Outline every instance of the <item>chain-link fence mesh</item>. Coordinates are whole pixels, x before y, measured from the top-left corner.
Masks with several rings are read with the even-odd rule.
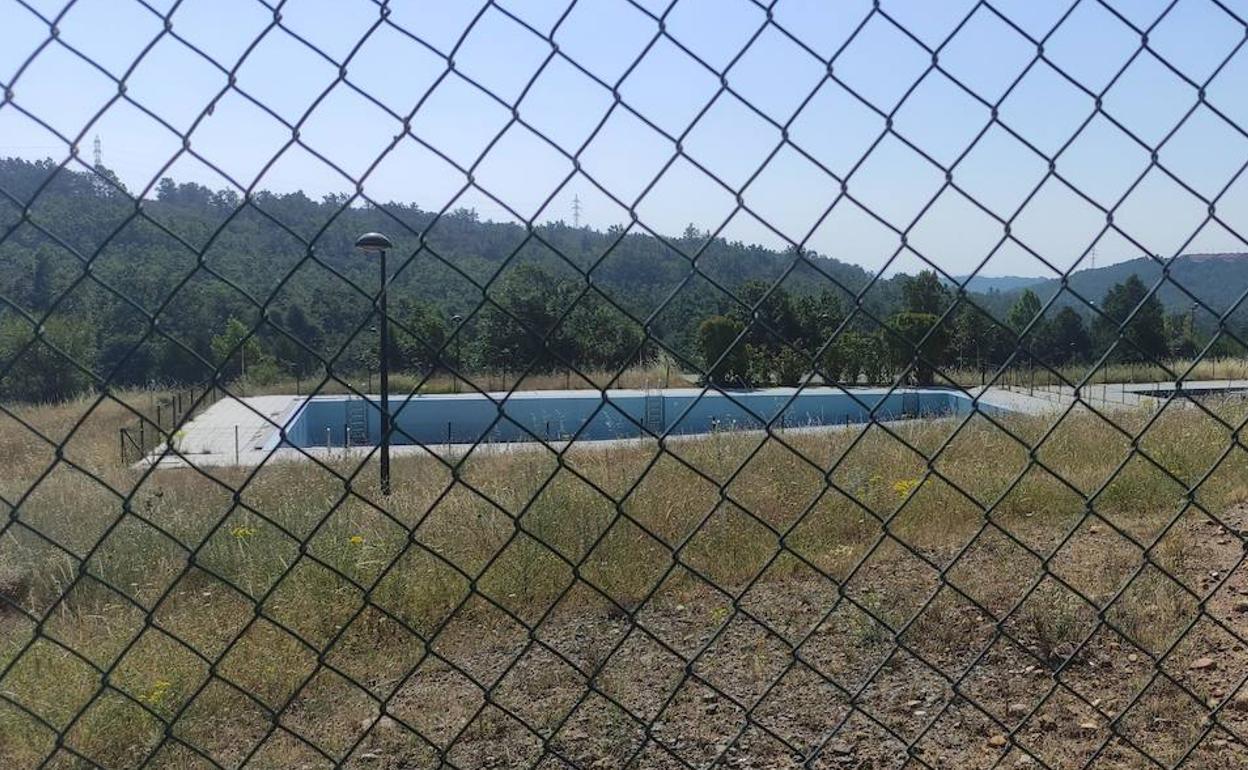
[[[1243,91],[1212,97],[1248,38],[1243,11],[1218,0],[1173,0],[1144,12],[1105,0],[1064,3],[1039,27],[1010,3],[964,3],[937,36],[883,2],[829,10],[844,32],[833,46],[786,22],[785,2],[732,4],[750,22],[731,34],[704,3],[697,23],[733,51],[713,58],[674,23],[686,3],[572,1],[538,23],[524,3],[476,3],[447,39],[398,2],[356,3],[332,47],[284,19],[299,3],[251,3],[267,21],[228,58],[198,43],[182,3],[125,2],[155,27],[122,65],[61,33],[84,4],[11,0],[0,16],[37,33],[6,77],[0,112],[42,128],[56,158],[4,190],[3,246],[37,249],[62,268],[2,295],[5,338],[0,547],[0,753],[6,767],[1239,767],[1248,764],[1244,448],[1234,316],[1248,290],[1218,307],[1177,277],[1184,255],[1212,228],[1239,245],[1241,224],[1219,211],[1247,166],[1227,153],[1215,188],[1166,163],[1166,149],[1191,121],[1209,121],[1240,141]],[[144,114],[178,145],[134,191],[84,148],[111,110]],[[169,47],[189,55],[223,84],[182,123],[126,88],[134,72]],[[679,165],[733,202],[709,231],[674,237],[650,223],[649,201]],[[896,241],[880,267],[856,282],[810,251],[814,232],[850,209]],[[487,181],[492,154],[521,129],[565,169],[528,213]],[[442,67],[401,112],[356,65],[375,36],[400,38]],[[89,67],[113,92],[69,127],[40,113],[38,67],[53,51]],[[457,179],[439,211],[425,212],[369,196],[368,183],[415,146]],[[1121,212],[1160,179],[1200,203],[1170,252],[1159,255],[1121,222]],[[854,184],[888,147],[904,148],[940,179],[902,220]],[[1060,258],[1020,234],[1027,215],[1054,188],[1095,212],[1098,235]],[[277,36],[332,72],[301,113],[268,106],[287,81],[243,76]],[[1060,163],[1080,136],[1099,127],[1148,159],[1112,197]],[[797,136],[803,114],[830,88],[880,126],[860,147],[823,128],[849,160],[839,166]],[[663,52],[675,52],[711,86],[676,96],[689,109],[678,126],[657,119],[628,78]],[[1015,142],[1042,171],[1016,200],[962,184],[959,173],[986,141]],[[960,277],[918,237],[955,193],[991,234]],[[1040,72],[1087,105],[1045,142],[1009,118],[1009,98]],[[717,166],[688,148],[726,102],[776,136],[766,151]],[[386,285],[395,359],[393,492],[378,486],[377,312]],[[261,174],[242,178],[198,141],[227,101],[254,111]],[[953,153],[936,152],[904,114],[936,77],[954,93],[941,108],[983,116]],[[783,155],[802,159],[817,216],[798,229],[748,194]],[[290,199],[263,192],[266,175],[293,154],[314,160],[348,190],[295,217]],[[526,102],[555,68],[587,82],[596,95],[576,143]],[[441,144],[431,114],[468,133],[437,89],[452,80],[505,116],[469,157]],[[360,161],[351,131],[311,138],[310,115],[343,95],[397,131],[381,153]],[[742,71],[780,44],[819,74],[797,103],[777,111]],[[1092,14],[1128,41],[1096,80],[1045,50]],[[1040,261],[1057,284],[1012,306],[976,289],[977,275],[1004,251]],[[1197,76],[1156,41],[1196,5],[1231,40]],[[1154,278],[1091,295],[1077,278],[1109,237],[1147,256]],[[627,186],[589,162],[626,118],[665,146],[655,168],[625,160]],[[586,63],[577,14],[645,32],[611,78]],[[723,268],[723,244],[744,217],[788,248],[746,282]],[[473,45],[500,43],[502,24],[539,53],[508,91],[473,68]],[[201,200],[209,223],[192,229],[174,215],[179,189],[157,184],[192,163],[233,191]],[[973,27],[1026,49],[1016,68],[993,46],[978,63],[1003,81],[992,87],[944,63]],[[1159,131],[1113,109],[1116,88],[1144,65],[1163,71],[1149,87],[1170,118]],[[551,221],[550,204],[574,186],[626,214],[608,233]],[[511,410],[537,388],[589,392],[578,415],[530,421]],[[652,286],[612,282],[640,238],[678,265]],[[480,246],[492,262],[458,247],[452,233],[485,225],[459,208],[486,201],[514,221]],[[891,100],[846,73],[865,49],[899,83]],[[177,320],[227,297],[234,326],[196,336]],[[394,239],[384,283],[352,241],[370,229]],[[403,295],[425,279],[456,287],[458,298],[414,312]],[[293,419],[310,393],[341,410],[295,437]],[[66,323],[87,304],[112,337],[106,352]],[[331,340],[304,317],[320,302],[350,326]],[[139,232],[166,255],[152,273],[132,245]],[[803,400],[838,398],[838,416],[813,420]],[[130,374],[141,365],[183,385],[162,389]],[[483,403],[490,416],[474,427],[456,408]],[[1157,345],[1149,331],[1174,329],[1188,346]],[[436,391],[452,392],[416,418],[401,417]],[[1159,325],[1159,297],[1184,309]]]

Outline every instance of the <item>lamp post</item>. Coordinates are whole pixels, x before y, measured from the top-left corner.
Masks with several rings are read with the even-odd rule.
[[[459,393],[459,371],[462,364],[460,358],[460,347],[462,339],[459,328],[462,324],[463,318],[459,313],[452,315],[450,320],[454,326],[453,334],[455,334],[455,358],[454,362],[455,370],[452,374],[453,390],[455,393]]]
[[[380,331],[379,356],[381,411],[380,424],[380,486],[382,495],[389,495],[391,490],[390,477],[390,441],[391,425],[389,405],[389,364],[388,355],[389,349],[389,321],[387,313],[387,300],[388,278],[386,263],[386,253],[394,245],[385,235],[371,231],[359,237],[355,243],[356,248],[368,253],[378,252],[380,267],[380,290],[378,298],[379,326]]]

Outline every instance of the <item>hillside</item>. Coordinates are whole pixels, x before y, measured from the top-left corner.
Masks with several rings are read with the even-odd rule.
[[[353,249],[354,238],[365,231],[383,231],[393,239],[391,305],[400,316],[423,304],[446,321],[458,315],[475,325],[484,287],[493,299],[514,272],[535,267],[559,285],[568,304],[586,304],[575,297],[586,285],[585,272],[602,297],[588,297],[638,336],[643,328],[623,315],[650,322],[649,333],[693,359],[693,333],[702,318],[734,308],[728,292],[751,280],[776,281],[792,262],[792,254],[706,236],[691,228],[680,236],[660,239],[638,227],[600,231],[558,223],[541,224],[530,233],[521,224],[481,221],[473,211],[459,209],[440,216],[400,202],[375,206],[329,197],[316,202],[304,195],[258,192],[241,208],[238,193],[163,180],[137,213],[132,197],[90,173],[59,170],[52,161],[0,160],[0,323],[15,316],[14,308],[37,317],[55,305],[54,318],[75,321],[83,330],[74,344],[98,360],[101,373],[116,370],[115,382],[141,383],[154,379],[195,379],[207,373],[181,346],[211,361],[211,343],[233,317],[254,326],[264,306],[274,327],[261,330],[277,343],[287,329],[328,357],[370,318],[372,304],[362,292],[376,292],[376,263]],[[836,288],[830,277],[851,291],[860,290],[871,278],[862,268],[813,254],[785,279],[784,287],[798,296]],[[899,302],[901,277],[875,283],[865,302],[868,308],[883,315]],[[178,341],[175,345],[157,335],[133,350],[150,331],[144,312],[159,312],[161,330]],[[33,200],[27,222],[16,203]],[[83,280],[83,260],[90,258],[92,279]]]
[[[1169,313],[1188,312],[1193,304],[1193,296],[1220,314],[1231,308],[1248,289],[1248,253],[1183,255],[1174,261],[1170,270],[1170,279],[1159,289],[1158,296]],[[1078,271],[1071,275],[1069,285],[1072,291],[1093,302],[1099,302],[1110,288],[1136,274],[1150,287],[1162,276],[1162,266],[1152,259],[1140,258],[1094,269]],[[1060,279],[1049,279],[1029,286],[1045,301],[1061,289]],[[1214,316],[1203,310],[1197,313],[1198,326],[1213,326]],[[1237,326],[1248,319],[1244,306],[1240,306],[1232,316]],[[1059,302],[1073,305],[1078,301],[1064,296]],[[1087,307],[1079,303],[1077,307],[1085,312]]]
[[[983,293],[994,291],[1009,292],[1022,289],[1040,282],[1041,278],[1022,276],[994,276],[974,275],[968,282],[965,275],[955,276],[959,282],[965,282],[968,291]]]

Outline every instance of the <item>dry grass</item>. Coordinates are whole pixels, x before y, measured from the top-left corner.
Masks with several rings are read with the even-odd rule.
[[[1089,364],[1069,365],[1054,367],[1061,380],[1049,369],[1039,366],[1029,368],[1024,362],[1004,372],[995,380],[995,384],[1004,386],[1078,384],[1086,378],[1089,384],[1147,383],[1173,381],[1180,376],[1186,381],[1231,381],[1248,379],[1248,358],[1236,357],[1221,358],[1210,356],[1198,360],[1180,359],[1164,361],[1166,368],[1150,363],[1110,363],[1093,370]],[[949,383],[965,387],[979,386],[984,379],[993,377],[996,367],[989,367],[984,371],[952,368],[944,372]]]
[[[483,391],[585,389],[634,389],[678,387],[694,384],[692,380],[682,373],[678,365],[666,359],[661,359],[645,366],[633,366],[622,371],[589,369],[578,374],[570,370],[532,373],[522,376],[518,372],[496,371],[474,371],[467,375],[469,382],[448,373],[438,372],[426,378],[400,372],[391,374],[390,381],[392,393],[442,393]],[[353,389],[359,392],[377,392],[378,382],[376,375],[369,377],[347,377],[350,388],[342,381],[334,379],[321,382],[319,378],[293,379],[261,384],[241,380],[230,388],[241,395],[306,393],[314,389],[321,394],[344,394]]]
[[[924,748],[931,766],[986,767],[1002,752],[988,739],[1017,725],[1016,742],[1054,767],[1076,767],[1112,735],[1106,725],[1131,703],[1119,731],[1134,731],[1135,749],[1115,739],[1109,766],[1135,767],[1142,749],[1167,762],[1203,736],[1200,767],[1242,767],[1228,734],[1240,712],[1223,711],[1217,731],[1204,735],[1205,705],[1152,673],[1164,669],[1214,703],[1229,700],[1248,669],[1248,654],[1199,608],[1244,633],[1234,592],[1248,583],[1238,566],[1241,539],[1187,503],[1187,488],[1204,479],[1191,499],[1233,526],[1248,493],[1248,453],[1229,447],[1230,431],[1198,410],[1172,405],[1137,443],[1163,470],[1132,451],[1132,439],[1090,414],[1071,415],[1034,452],[984,419],[925,421],[885,430],[785,434],[783,442],[734,433],[675,443],[656,459],[656,444],[575,446],[562,457],[538,450],[468,457],[455,474],[436,458],[397,458],[395,495],[382,500],[370,465],[343,491],[355,467],[284,464],[259,469],[138,473],[117,464],[117,427],[131,418],[117,404],[81,402],[20,411],[98,481],[56,459],[54,451],[8,417],[0,417],[0,496],[20,505],[0,541],[0,596],[0,650],[0,767],[34,767],[56,750],[55,767],[87,766],[74,752],[111,767],[232,767],[326,767],[349,756],[349,767],[439,767],[434,743],[456,767],[528,767],[542,758],[542,744],[580,766],[617,767],[637,752],[638,767],[703,766],[734,742],[728,766],[789,767],[793,748],[809,750],[845,721],[824,756],[850,756],[865,766],[900,767],[905,747],[846,703],[878,668],[858,708]],[[1046,418],[1011,417],[1005,427],[1028,444],[1049,433]],[[1149,425],[1149,412],[1122,412],[1115,417],[1132,434]],[[1208,404],[1232,425],[1248,414],[1242,403]],[[1216,655],[1213,669],[1187,670],[1191,660]],[[648,744],[638,723],[659,720]],[[580,701],[591,675],[598,692]]]

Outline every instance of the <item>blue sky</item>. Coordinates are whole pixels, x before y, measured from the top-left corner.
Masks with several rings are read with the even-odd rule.
[[[81,136],[84,159],[98,134],[107,164],[136,192],[161,176],[208,185],[328,194],[354,191],[354,178],[373,199],[413,202],[427,209],[474,207],[484,219],[570,220],[573,196],[580,197],[584,223],[601,228],[637,219],[656,232],[677,235],[689,224],[734,239],[780,247],[793,242],[876,271],[907,241],[889,272],[918,270],[920,253],[952,274],[967,273],[988,258],[982,274],[1052,274],[1028,249],[1064,270],[1093,247],[1099,265],[1152,252],[1248,250],[1248,173],[1235,177],[1248,160],[1248,117],[1248,0],[1043,0],[996,0],[989,5],[960,0],[859,0],[777,0],[769,8],[749,0],[455,0],[393,0],[383,7],[372,0],[288,0],[277,9],[253,0],[81,0],[64,10],[64,0],[0,0],[0,79],[13,90],[12,104],[0,105],[0,155],[65,158],[66,145],[16,106],[70,138]],[[17,73],[50,32],[42,17],[57,20],[59,38]],[[120,99],[96,116],[118,92],[112,76],[125,82],[127,96],[161,120]],[[166,170],[188,132],[191,147],[229,178],[184,152]],[[1046,157],[1090,202],[1050,175]],[[290,138],[297,123],[301,140],[268,165]],[[1106,233],[1104,209],[1113,209],[1118,232]],[[1001,245],[1005,219],[1016,242]],[[95,61],[109,76],[80,59],[70,47]],[[396,116],[411,115],[409,136]],[[1208,219],[1210,201],[1223,224]]]

